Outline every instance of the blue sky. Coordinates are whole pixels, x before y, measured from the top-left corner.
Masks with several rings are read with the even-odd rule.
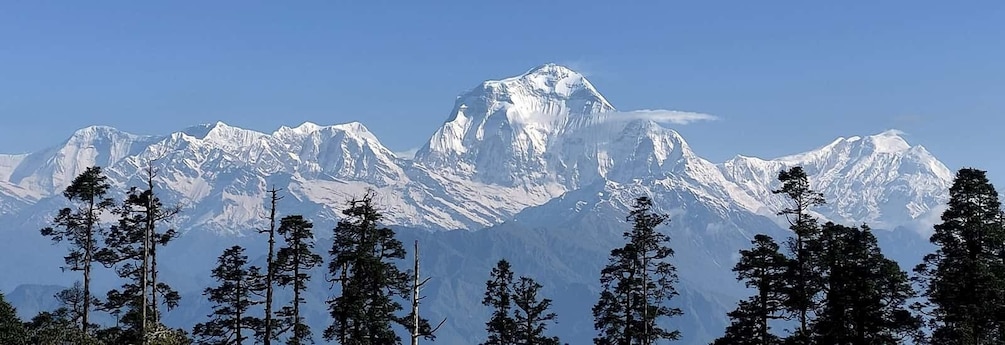
[[[698,153],[716,162],[741,154],[771,157],[821,146],[839,136],[870,134],[893,128],[905,131],[910,142],[923,144],[951,167],[975,165],[1005,178],[1005,166],[998,153],[1005,143],[1000,117],[1005,109],[1005,2],[894,1],[828,2],[784,1],[761,2],[687,1],[338,1],[278,2],[252,1],[92,2],[8,2],[0,12],[0,152],[29,152],[58,143],[80,127],[99,123],[142,134],[163,134],[195,124],[217,121],[263,131],[309,121],[325,124],[362,121],[395,151],[421,145],[446,118],[456,95],[484,80],[514,75],[546,62],[561,63],[582,71],[619,110],[668,109],[714,114],[722,120],[676,127]]]

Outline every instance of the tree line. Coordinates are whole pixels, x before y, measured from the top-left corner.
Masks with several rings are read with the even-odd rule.
[[[41,234],[68,247],[64,269],[81,274],[81,280],[54,296],[62,306],[22,322],[0,293],[0,344],[15,344],[310,344],[319,339],[340,344],[403,344],[395,328],[404,329],[413,345],[422,339],[432,341],[443,320],[435,326],[420,315],[421,289],[431,278],[419,276],[419,242],[414,243],[412,269],[403,269],[397,264],[406,259],[406,249],[393,230],[381,225],[383,216],[374,203],[372,191],[348,200],[334,231],[327,259],[316,251],[312,221],[298,214],[277,218],[280,189],[269,190],[269,228],[259,230],[269,242],[264,267],[252,266],[244,247],[225,248],[211,274],[217,285],[204,289],[203,296],[213,304],[212,312],[190,330],[172,328],[162,323],[161,314],[178,306],[181,295],[158,276],[157,251],[181,235],[168,224],[182,209],[162,204],[155,189],[155,169],[146,168],[145,185],[129,188],[120,202],[111,198],[111,186],[100,167],[91,167],[75,178],[62,194],[71,205],[60,210]],[[938,344],[976,345],[1005,343],[1005,217],[996,192],[983,171],[967,167],[957,171],[946,210],[929,241],[938,247],[908,274],[894,261],[884,256],[868,224],[849,226],[817,220],[811,210],[827,201],[812,187],[802,167],[792,167],[779,173],[780,189],[772,191],[789,199],[791,205],[777,213],[790,223],[791,235],[780,243],[766,234],[756,234],[732,270],[752,294],[726,315],[731,323],[711,345]],[[610,251],[607,263],[599,273],[600,293],[592,309],[596,345],[647,345],[679,340],[682,332],[671,321],[684,313],[672,305],[678,279],[669,235],[658,230],[670,220],[668,215],[655,211],[652,198],[638,197],[626,218],[631,227],[622,233],[624,244]],[[559,317],[550,310],[553,300],[540,296],[543,286],[530,276],[515,276],[511,263],[504,258],[488,273],[482,304],[492,312],[485,324],[485,345],[557,345],[563,342],[547,330]],[[309,327],[302,312],[311,270],[326,266],[332,295],[326,302],[331,323],[319,333]],[[103,300],[92,292],[93,268],[112,269],[122,281],[121,287],[106,292]],[[94,311],[115,316],[116,325],[98,325],[92,321]],[[288,291],[293,297],[279,302],[276,289]],[[101,219],[115,217],[111,224]]]

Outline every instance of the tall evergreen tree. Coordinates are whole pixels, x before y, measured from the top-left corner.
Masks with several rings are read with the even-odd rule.
[[[258,268],[253,266],[248,267],[248,259],[244,252],[244,248],[236,246],[227,249],[218,259],[219,265],[213,269],[212,275],[220,284],[216,287],[206,288],[204,293],[210,301],[215,303],[213,313],[209,315],[210,321],[195,325],[193,335],[201,338],[202,344],[223,345],[240,345],[249,339],[248,333],[260,334],[264,323],[262,319],[251,315],[250,308],[261,303],[252,299],[252,290],[260,289],[261,275]]]
[[[70,245],[70,252],[64,259],[68,269],[74,271],[81,271],[83,276],[82,289],[82,294],[88,298],[80,298],[81,305],[76,309],[80,314],[80,328],[83,332],[87,332],[90,325],[90,311],[94,305],[91,290],[92,265],[97,261],[95,255],[99,249],[98,242],[102,234],[100,223],[100,217],[114,206],[114,201],[107,196],[110,186],[100,167],[87,167],[84,172],[77,176],[63,192],[63,196],[75,206],[61,209],[53,221],[56,227],[48,227],[41,230],[41,234],[51,238],[55,242],[67,241]]]
[[[484,345],[509,345],[513,344],[528,345],[534,344],[549,345],[556,345],[560,343],[558,337],[550,337],[545,335],[548,324],[556,319],[557,315],[549,310],[552,302],[549,298],[539,299],[538,294],[542,286],[531,278],[524,276],[515,281],[510,263],[502,258],[491,272],[490,278],[486,283],[486,289],[482,304],[492,308],[492,313],[486,325],[488,336]]]
[[[269,219],[270,225],[268,229],[259,231],[268,234],[268,251],[266,261],[266,274],[263,282],[265,291],[264,316],[261,338],[264,345],[270,345],[275,336],[273,316],[274,290],[276,284],[275,275],[276,270],[275,255],[275,251],[277,224],[277,202],[283,198],[278,195],[279,190],[274,187],[268,191],[270,198],[270,204]]]
[[[516,344],[527,345],[560,345],[559,337],[545,335],[549,323],[555,322],[557,315],[549,310],[552,302],[550,298],[539,299],[538,294],[542,286],[531,278],[523,276],[514,284],[512,298],[515,309],[515,315],[513,319],[515,324],[514,333],[516,340]]]
[[[811,208],[825,203],[822,193],[813,190],[806,174],[802,167],[797,166],[780,172],[777,179],[783,184],[782,188],[772,191],[776,194],[783,194],[791,200],[792,205],[780,211],[778,215],[785,215],[795,236],[787,241],[789,252],[793,255],[788,276],[788,291],[786,301],[786,306],[789,312],[795,315],[798,322],[798,328],[790,341],[800,344],[808,344],[809,328],[811,313],[817,306],[816,298],[819,292],[819,274],[814,271],[813,254],[820,232],[820,228],[815,218],[808,213]]]
[[[406,253],[401,242],[395,238],[394,230],[379,225],[383,217],[374,207],[372,191],[360,198],[351,200],[334,232],[334,242],[330,252],[329,272],[333,282],[340,286],[340,293],[328,301],[329,310],[333,319],[332,323],[325,331],[325,340],[335,340],[344,345],[371,344],[402,344],[392,328],[393,323],[407,328],[412,323],[407,316],[396,315],[404,308],[399,301],[407,299],[411,288],[409,281],[410,273],[401,271],[394,262],[404,259]]]
[[[309,270],[322,265],[322,257],[313,252],[314,245],[313,224],[305,219],[300,215],[292,215],[283,218],[277,231],[284,238],[286,246],[280,248],[277,254],[275,277],[280,286],[291,287],[293,291],[293,298],[289,305],[283,307],[277,314],[285,328],[292,331],[287,343],[297,345],[311,342],[311,331],[301,315],[301,307],[305,302],[303,295],[310,278]]]
[[[780,338],[770,332],[770,321],[783,318],[785,295],[785,275],[790,261],[779,251],[779,247],[769,235],[757,234],[752,242],[753,248],[740,251],[740,259],[733,269],[737,274],[737,279],[743,281],[746,287],[755,289],[756,294],[745,301],[741,301],[737,309],[727,314],[733,322],[726,328],[726,334],[712,343],[718,345],[771,345],[780,344]]]
[[[0,344],[21,345],[29,345],[29,336],[22,321],[18,316],[15,308],[5,300],[4,295],[0,292]]]
[[[948,207],[941,217],[941,223],[934,226],[934,233],[929,240],[938,247],[936,251],[925,256],[922,263],[915,268],[916,279],[922,286],[922,295],[928,301],[916,307],[930,316],[928,323],[932,331],[932,344],[999,344],[1005,342],[1005,335],[1002,330],[1005,300],[1005,270],[1003,246],[1005,242],[1005,228],[998,193],[987,178],[985,171],[972,168],[963,168],[957,172],[954,182],[950,189]]]
[[[823,295],[817,315],[811,326],[814,341],[819,344],[865,344],[888,345],[902,344],[907,337],[915,337],[921,325],[920,320],[907,309],[907,301],[915,295],[906,273],[902,271],[897,263],[886,258],[881,252],[875,237],[867,226],[859,228],[849,227],[828,222],[822,228],[817,266],[823,277],[822,281]]]
[[[486,283],[486,289],[482,304],[493,309],[489,320],[486,324],[487,340],[482,345],[509,345],[516,344],[516,322],[512,315],[512,295],[513,275],[510,264],[506,259],[499,260],[491,272],[490,278]]]
[[[131,342],[149,344],[149,330],[153,327],[164,328],[159,324],[160,304],[164,304],[170,310],[177,306],[181,296],[167,284],[157,279],[157,247],[165,245],[179,235],[173,228],[158,232],[158,225],[180,212],[178,207],[165,207],[154,192],[153,180],[155,175],[153,168],[147,170],[147,185],[145,191],[135,187],[130,188],[123,203],[113,212],[120,216],[118,223],[111,228],[105,239],[105,246],[97,254],[97,259],[108,267],[115,267],[119,277],[127,280],[120,289],[109,290],[103,309],[121,317],[123,342]],[[159,334],[167,334],[165,330],[161,330]],[[158,300],[158,295],[164,299]]]
[[[627,219],[633,223],[633,228],[623,234],[628,243],[611,251],[609,264],[602,269],[600,280],[603,290],[597,303],[593,308],[595,328],[600,332],[593,342],[599,345],[617,344],[622,345],[649,345],[661,339],[678,340],[680,336],[679,330],[668,330],[656,324],[661,317],[675,317],[683,314],[679,308],[672,308],[663,304],[678,294],[674,286],[677,281],[676,268],[667,260],[675,254],[669,246],[669,236],[656,231],[657,227],[669,219],[667,215],[653,212],[652,199],[643,196],[637,199]]]

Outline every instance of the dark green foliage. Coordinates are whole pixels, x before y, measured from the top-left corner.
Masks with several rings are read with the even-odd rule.
[[[86,345],[95,345],[100,344],[97,339],[93,338],[88,335],[83,333],[76,325],[77,321],[73,320],[70,311],[64,307],[52,312],[43,312],[34,317],[31,321],[25,325],[30,335],[30,344],[45,345],[61,345],[65,344]]]
[[[55,242],[67,241],[70,245],[69,254],[64,257],[67,269],[74,271],[81,271],[83,276],[81,296],[91,296],[91,274],[92,264],[98,261],[95,255],[99,249],[98,242],[101,236],[100,217],[114,206],[114,201],[107,197],[110,186],[100,167],[89,167],[72,181],[62,195],[75,206],[61,209],[53,221],[55,227],[48,227],[41,230],[41,234],[51,238]],[[90,325],[90,312],[95,304],[93,298],[79,298],[80,305],[73,310],[79,317],[74,318],[82,331],[87,331]]]
[[[277,312],[278,323],[283,326],[283,333],[287,330],[292,331],[286,344],[302,344],[311,342],[311,331],[301,315],[299,307],[306,302],[302,296],[310,279],[309,270],[322,265],[322,257],[313,252],[314,244],[314,239],[312,231],[313,224],[299,215],[292,215],[283,218],[277,231],[285,240],[286,246],[279,249],[276,258],[275,278],[279,286],[291,287],[293,291],[293,300]]]
[[[779,252],[779,247],[771,237],[758,233],[752,242],[754,248],[740,251],[740,259],[733,269],[737,274],[737,279],[743,281],[747,287],[755,289],[756,294],[745,301],[741,301],[738,307],[728,315],[732,321],[726,330],[726,334],[712,343],[718,345],[734,344],[739,345],[771,345],[780,344],[780,338],[770,332],[770,321],[783,318],[786,286],[785,281],[789,260]]]
[[[531,278],[522,276],[515,283],[510,263],[504,259],[497,262],[491,273],[490,278],[486,283],[486,289],[482,304],[492,308],[492,313],[486,325],[488,336],[484,345],[507,345],[514,344],[529,345],[533,344],[550,345],[556,345],[561,343],[557,337],[549,337],[545,335],[548,323],[553,322],[557,318],[556,314],[549,311],[552,301],[548,299],[539,299],[538,294],[542,286]]]
[[[218,286],[205,289],[204,293],[210,302],[214,302],[213,313],[209,315],[210,321],[195,325],[193,335],[199,337],[202,344],[223,345],[240,345],[249,340],[249,334],[261,334],[264,323],[262,319],[251,315],[250,308],[261,303],[252,299],[252,291],[261,290],[261,274],[256,266],[248,267],[248,259],[244,252],[244,247],[234,246],[225,251],[218,259],[219,265],[213,269],[212,276],[219,282]]]
[[[89,296],[90,298],[85,298],[85,290],[81,282],[77,281],[72,287],[62,290],[53,297],[60,303],[64,312],[63,318],[69,321],[74,325],[78,325],[82,324],[85,313],[88,307],[101,304],[99,300],[93,296]],[[97,324],[89,324],[87,328],[88,333],[97,328]]]
[[[549,337],[545,335],[548,324],[555,321],[557,315],[549,311],[552,301],[546,298],[539,300],[538,293],[542,286],[529,277],[520,277],[519,281],[514,285],[512,298],[515,309],[515,315],[513,319],[515,323],[514,333],[516,340],[516,344],[529,345],[560,345],[559,337]]]
[[[192,341],[187,333],[183,330],[170,328],[163,325],[153,325],[147,329],[147,345],[191,345]],[[112,327],[97,331],[95,337],[99,340],[99,344],[107,345],[114,344],[142,344],[133,331],[117,327]]]
[[[902,344],[906,338],[915,336],[922,323],[907,308],[907,301],[915,295],[906,273],[902,271],[897,263],[886,258],[881,252],[876,239],[868,227],[854,228],[827,222],[822,228],[820,251],[815,259],[823,278],[823,296],[817,316],[811,327],[817,344],[866,344],[887,345]]]
[[[16,309],[6,301],[2,293],[0,293],[0,344],[21,345],[25,345],[30,344],[29,340],[29,336],[20,318],[17,316]]]
[[[509,262],[504,259],[497,262],[491,273],[490,278],[486,283],[486,289],[482,304],[493,309],[490,318],[486,323],[487,339],[482,345],[503,345],[516,344],[515,334],[516,330],[515,321],[511,314],[512,304],[512,293],[513,275]]]
[[[757,301],[744,300],[740,302],[737,308],[726,314],[731,320],[731,324],[727,327],[725,335],[713,341],[711,345],[773,345],[782,344],[782,339],[775,335],[765,331],[770,329],[764,322],[765,319],[761,313],[762,306],[757,304]]]
[[[603,290],[597,303],[593,308],[595,328],[599,332],[594,341],[597,345],[618,344],[651,344],[661,339],[676,340],[681,336],[679,330],[668,330],[656,324],[663,317],[675,317],[683,314],[680,309],[662,305],[678,294],[674,286],[677,281],[676,268],[667,261],[673,254],[667,235],[656,231],[657,227],[669,219],[668,215],[653,213],[651,198],[639,197],[627,219],[633,223],[633,228],[623,234],[628,243],[611,251],[609,264],[602,269],[600,280]]]
[[[999,344],[1005,341],[1005,325],[1001,321],[1005,312],[1005,247],[1005,228],[998,193],[987,178],[985,171],[971,168],[965,168],[958,171],[951,189],[947,210],[941,216],[942,223],[935,225],[930,241],[938,247],[936,251],[925,256],[923,262],[915,268],[917,282],[921,284],[923,297],[928,301],[915,307],[929,316],[928,326],[933,330],[931,344]]]
[[[115,267],[117,275],[127,281],[120,288],[109,291],[102,309],[107,311],[120,318],[122,341],[136,341],[141,338],[148,328],[159,325],[159,304],[163,304],[170,310],[178,305],[180,295],[167,284],[157,280],[157,247],[166,245],[179,234],[172,228],[158,233],[157,225],[178,213],[178,208],[166,208],[154,193],[153,193],[152,177],[147,190],[141,190],[134,187],[129,190],[122,205],[114,211],[119,217],[118,223],[112,226],[105,239],[105,247],[96,254],[100,262],[109,267]]]
[[[795,235],[787,243],[789,252],[792,256],[789,272],[785,305],[787,310],[797,318],[799,325],[794,335],[797,342],[806,343],[809,332],[808,328],[812,311],[817,307],[816,297],[820,290],[819,273],[814,271],[815,267],[812,262],[812,253],[815,249],[817,239],[820,232],[820,228],[815,218],[808,213],[809,209],[825,203],[822,194],[813,190],[807,176],[802,167],[796,166],[779,173],[778,179],[783,185],[781,189],[772,191],[777,194],[785,194],[793,204],[777,214],[786,216]]]
[[[335,340],[344,345],[369,344],[401,344],[401,340],[392,329],[393,323],[406,327],[414,323],[406,316],[395,315],[404,308],[398,300],[407,299],[411,289],[410,274],[399,270],[394,261],[404,259],[406,253],[401,242],[395,238],[394,230],[379,225],[382,215],[375,209],[372,201],[373,195],[368,192],[364,197],[350,201],[334,231],[334,242],[330,252],[329,272],[332,281],[340,286],[340,293],[328,301],[332,324],[324,331],[324,339]]]

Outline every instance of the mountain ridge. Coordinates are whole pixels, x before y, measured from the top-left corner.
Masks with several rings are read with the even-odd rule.
[[[263,133],[218,122],[192,126],[165,135],[135,135],[102,125],[78,130],[60,145],[23,155],[0,155],[0,219],[5,240],[0,245],[0,276],[20,277],[17,281],[0,281],[0,290],[17,288],[9,284],[66,284],[73,276],[60,272],[64,251],[36,233],[65,202],[60,194],[63,185],[90,164],[102,164],[113,185],[113,194],[141,184],[148,164],[157,169],[157,189],[165,203],[185,206],[172,226],[186,233],[164,251],[163,276],[183,293],[183,307],[164,316],[170,325],[189,328],[209,312],[201,290],[211,282],[210,268],[221,250],[239,243],[262,265],[263,238],[254,230],[265,226],[267,189],[282,188],[281,214],[308,215],[317,230],[319,252],[328,246],[332,229],[345,200],[373,189],[386,225],[394,227],[403,243],[422,242],[424,275],[434,277],[426,291],[431,298],[423,306],[431,319],[451,318],[436,336],[441,343],[481,343],[487,311],[480,305],[485,279],[496,260],[507,257],[521,273],[536,277],[562,319],[552,330],[568,343],[589,343],[593,331],[589,308],[600,287],[596,278],[611,248],[621,245],[627,211],[636,196],[651,196],[656,210],[670,215],[669,224],[660,230],[671,236],[682,294],[672,303],[688,312],[671,322],[685,331],[681,344],[706,344],[726,327],[725,314],[747,293],[731,271],[740,249],[747,248],[754,234],[763,233],[780,240],[789,234],[783,218],[775,215],[788,201],[775,193],[778,171],[797,165],[805,167],[814,188],[823,192],[829,203],[815,210],[823,219],[873,225],[878,235],[904,263],[915,265],[927,242],[903,228],[930,226],[947,194],[953,174],[921,145],[911,145],[898,130],[837,139],[808,151],[771,159],[739,155],[718,164],[699,156],[679,133],[648,112],[623,112],[614,108],[585,77],[563,66],[548,64],[511,78],[483,83],[458,97],[450,116],[413,158],[400,157],[359,121],[327,126],[308,122]],[[327,321],[323,305],[331,292],[324,279],[316,279],[307,296],[312,329],[322,329]],[[47,306],[37,292],[16,303],[31,311]],[[118,280],[109,276],[96,281],[109,287]]]
[[[359,121],[326,126],[305,122],[295,127],[282,126],[269,134],[217,122],[192,126],[164,135],[137,135],[106,126],[89,126],[77,131],[60,145],[24,155],[0,155],[0,202],[25,208],[55,195],[88,165],[103,165],[119,187],[135,181],[148,161],[165,171],[158,178],[180,203],[201,209],[221,209],[220,203],[260,203],[267,185],[283,180],[287,189],[300,191],[299,197],[322,208],[327,217],[336,217],[335,197],[322,197],[324,193],[341,191],[339,198],[371,188],[389,197],[390,208],[407,214],[389,218],[389,224],[437,229],[477,229],[502,223],[529,206],[536,206],[582,187],[605,181],[627,182],[637,178],[669,179],[692,186],[698,194],[707,194],[718,203],[735,204],[757,214],[771,216],[783,201],[769,192],[778,170],[802,164],[835,205],[821,213],[824,218],[865,220],[893,228],[923,217],[940,203],[952,177],[947,168],[922,146],[909,144],[897,129],[869,136],[840,138],[810,151],[769,159],[738,155],[721,163],[711,163],[692,151],[680,133],[657,122],[620,113],[583,75],[559,64],[544,64],[515,77],[485,81],[459,96],[449,118],[412,157],[398,157]],[[244,211],[223,217],[231,220],[215,227],[250,227],[260,220],[252,216],[255,205],[243,205]],[[865,180],[837,176],[844,173],[864,174]],[[222,218],[196,214],[192,219]],[[221,176],[217,171],[230,171],[234,176]],[[904,207],[889,204],[903,201]]]

